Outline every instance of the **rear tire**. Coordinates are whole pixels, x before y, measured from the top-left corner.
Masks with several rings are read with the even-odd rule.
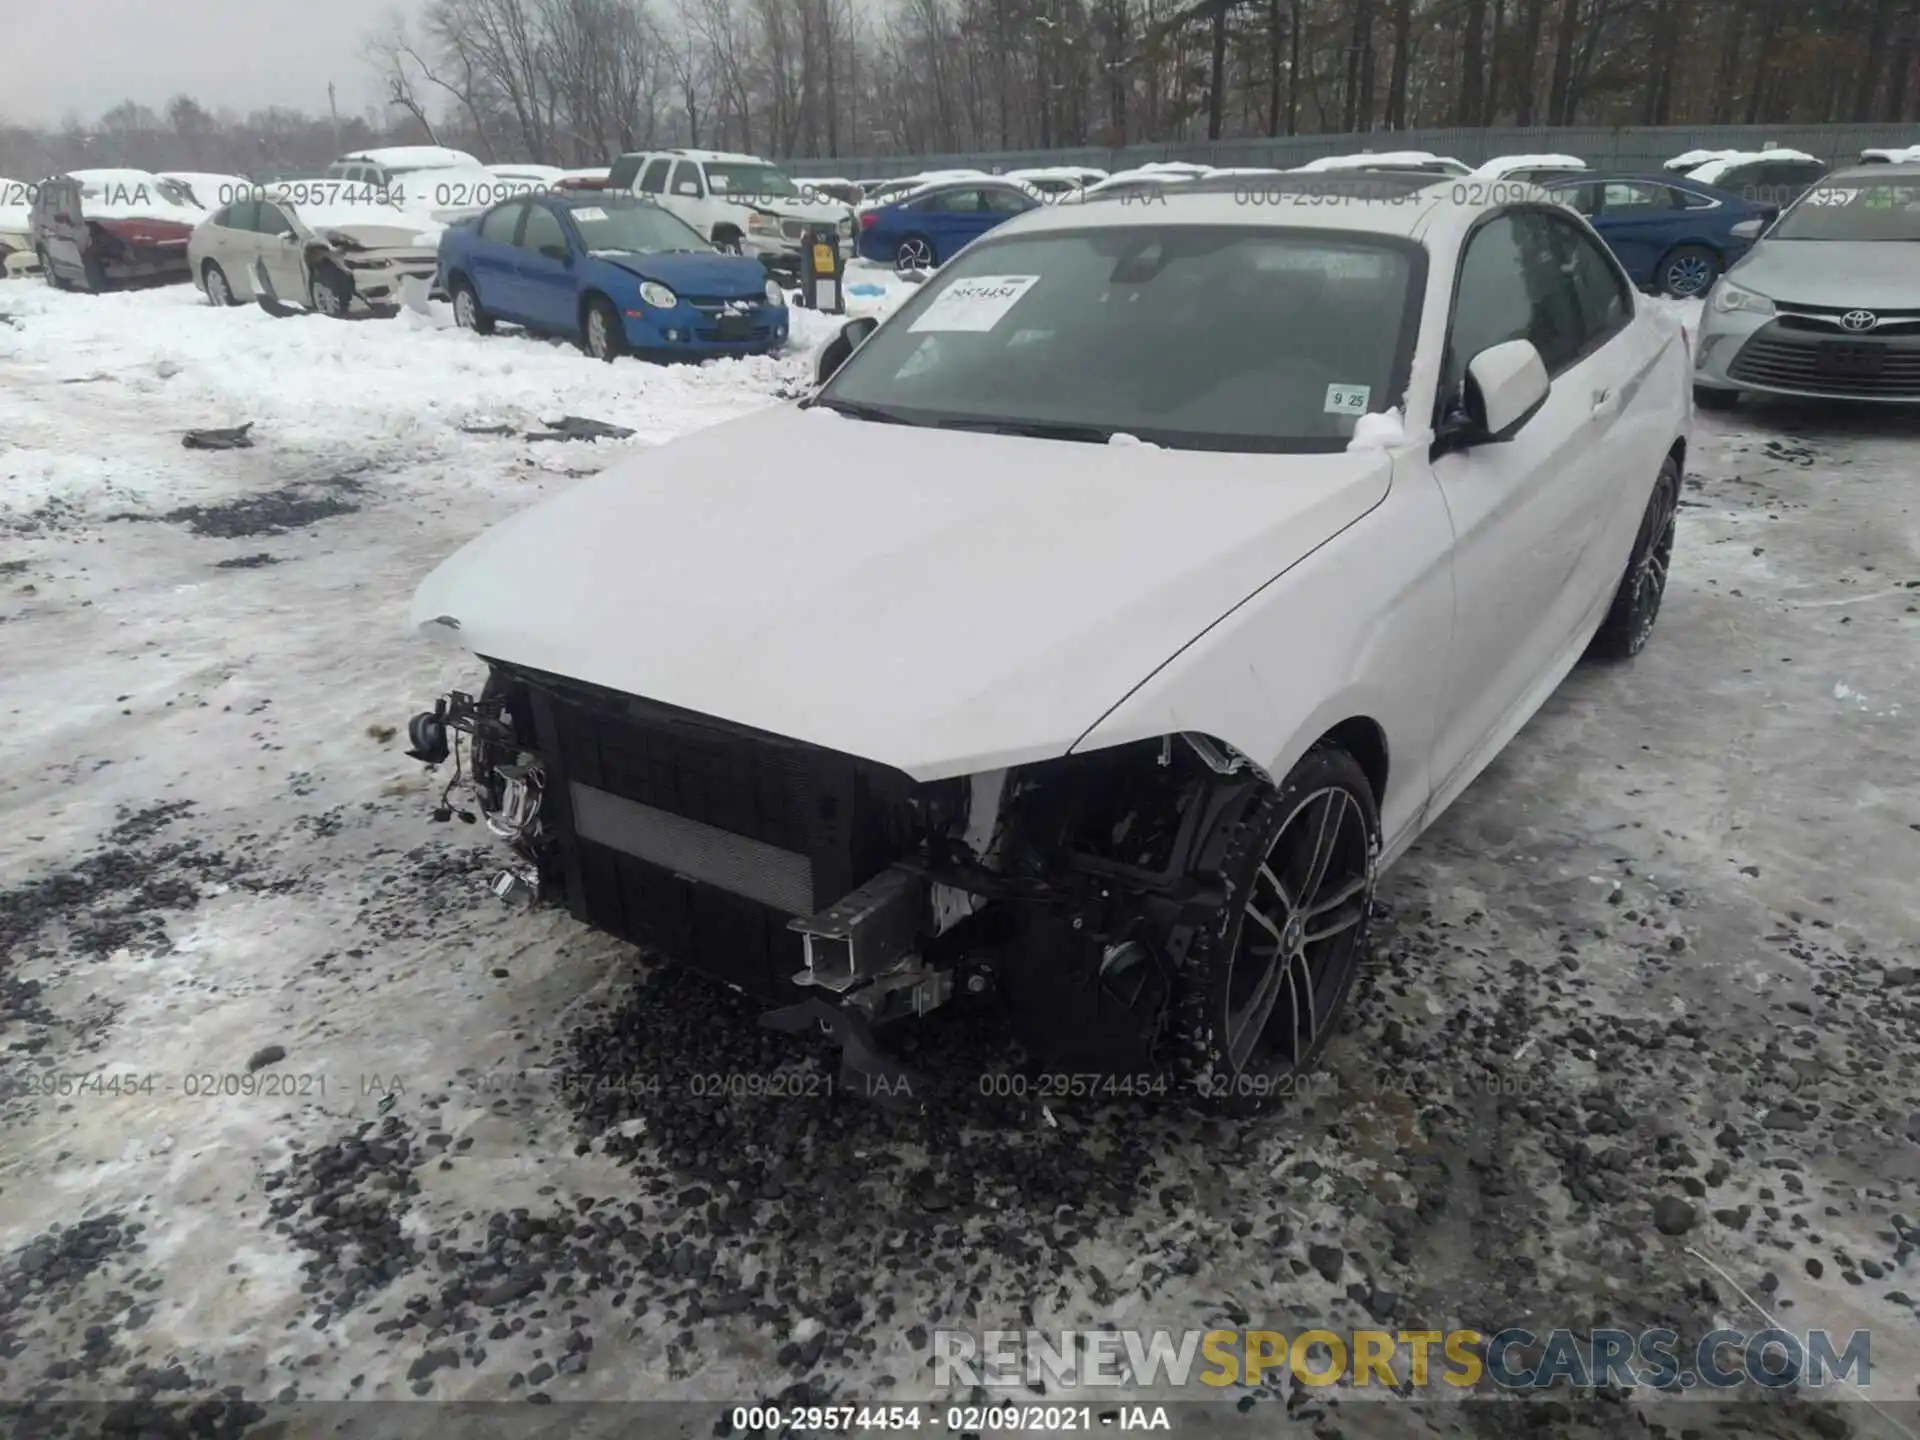
[[[471,282],[465,276],[456,276],[451,283],[451,299],[457,326],[483,336],[491,334],[494,327],[493,319],[481,306],[476,292]]]
[[[930,270],[937,267],[937,252],[931,240],[921,235],[915,234],[904,237],[896,246],[894,262],[896,271],[919,270]]]
[[[1670,454],[1663,464],[1644,514],[1633,550],[1611,606],[1588,651],[1602,660],[1625,660],[1643,651],[1658,615],[1668,575],[1674,539],[1681,478],[1678,463]]]
[[[1226,900],[1193,942],[1180,973],[1171,1045],[1174,1074],[1201,1101],[1228,1113],[1248,1114],[1303,1088],[1296,1081],[1315,1065],[1334,1033],[1367,948],[1379,842],[1378,804],[1363,769],[1345,750],[1324,743],[1309,751],[1277,787],[1264,789],[1208,841],[1203,868],[1225,882]]]
[[[1669,252],[1660,262],[1655,272],[1655,286],[1659,293],[1673,298],[1690,299],[1704,296],[1720,273],[1720,258],[1714,251],[1702,245],[1682,245]]]
[[[208,261],[203,271],[203,280],[209,303],[216,307],[229,307],[238,303],[218,262]]]
[[[1693,389],[1694,404],[1701,410],[1713,412],[1725,412],[1734,409],[1740,400],[1740,391],[1697,385]]]

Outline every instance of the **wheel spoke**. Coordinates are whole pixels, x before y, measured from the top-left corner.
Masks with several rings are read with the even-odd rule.
[[[1243,1069],[1266,1024],[1279,993],[1284,970],[1291,974],[1282,956],[1276,954],[1268,964],[1256,988],[1243,1007],[1229,1015],[1227,1056],[1235,1071]]]
[[[1277,946],[1284,947],[1285,943],[1282,927],[1278,925],[1259,908],[1249,903],[1245,911],[1246,916],[1254,921],[1271,936]]]
[[[1288,892],[1283,882],[1266,862],[1257,867],[1256,880],[1265,882],[1272,890],[1289,914],[1296,912],[1298,907],[1294,899]]]
[[[1311,967],[1303,950],[1290,959],[1288,965],[1289,990],[1294,1002],[1294,1025],[1297,1047],[1293,1058],[1297,1063],[1310,1052],[1317,1034],[1318,1020]],[[1301,977],[1306,990],[1306,1004],[1302,1006],[1292,982],[1293,959],[1298,959]]]
[[[1347,798],[1344,790],[1332,789],[1323,803],[1307,872],[1299,891],[1301,902],[1311,910],[1332,858],[1345,817]]]
[[[1321,925],[1309,928],[1304,935],[1303,944],[1310,945],[1351,929],[1361,921],[1365,913],[1365,903],[1349,907],[1335,914],[1334,918]]]
[[[1325,899],[1318,897],[1305,913],[1306,918],[1316,917],[1345,905],[1367,889],[1368,877],[1363,873],[1350,881],[1338,891]]]

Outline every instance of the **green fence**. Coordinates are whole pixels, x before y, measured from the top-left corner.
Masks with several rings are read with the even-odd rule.
[[[1691,149],[1761,150],[1770,146],[1803,150],[1833,164],[1854,162],[1863,148],[1920,144],[1920,130],[1894,125],[1845,125],[1801,126],[1548,127],[1456,128],[1151,144],[1112,149],[1092,147],[1002,152],[791,158],[782,163],[795,176],[876,179],[947,167],[1003,171],[1052,165],[1084,165],[1115,172],[1155,161],[1185,161],[1224,167],[1292,167],[1326,155],[1373,151],[1422,150],[1476,164],[1500,154],[1557,153],[1576,155],[1595,168],[1626,170],[1656,169],[1667,159]]]

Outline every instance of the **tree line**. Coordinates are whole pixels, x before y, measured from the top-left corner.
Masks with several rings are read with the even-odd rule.
[[[246,171],[320,165],[350,147],[427,141],[471,150],[485,158],[587,166],[632,149],[681,144],[803,157],[1036,149],[1260,136],[1376,132],[1435,126],[1888,123],[1920,119],[1920,0],[893,0],[875,13],[846,0],[431,0],[413,23],[392,22],[364,45],[385,104],[365,115],[315,117],[285,110],[218,116],[183,96],[158,113],[129,101],[90,127],[0,127],[0,174],[32,174],[89,163]]]

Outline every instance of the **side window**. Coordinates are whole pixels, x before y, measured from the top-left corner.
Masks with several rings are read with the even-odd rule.
[[[643,157],[638,155],[623,155],[614,162],[610,169],[606,188],[617,190],[626,190],[632,188],[635,176],[639,171]]]
[[[671,190],[674,195],[690,198],[702,198],[705,193],[698,166],[692,162],[682,160],[674,165],[671,182]]]
[[[1559,188],[1555,193],[1558,198],[1584,216],[1591,218],[1598,212],[1598,203],[1602,186],[1597,181]]]
[[[1520,226],[1514,214],[1502,214],[1482,224],[1470,237],[1460,263],[1441,379],[1440,406],[1444,413],[1458,400],[1469,362],[1483,350],[1504,342],[1529,337],[1533,319]]]
[[[478,232],[481,239],[494,243],[513,244],[522,213],[528,208],[524,203],[512,202],[498,207],[487,214],[481,223]]]
[[[1603,213],[1609,214],[1626,211],[1644,212],[1671,208],[1670,192],[1667,187],[1631,182],[1614,182],[1604,185]]]
[[[519,242],[521,248],[532,251],[539,251],[546,246],[559,246],[563,251],[566,247],[566,238],[559,220],[551,211],[540,205],[533,205],[528,208],[524,232]]]
[[[355,167],[342,162],[335,162],[326,167],[325,176],[333,178],[351,178]]]
[[[1539,351],[1549,375],[1554,377],[1577,362],[1600,336],[1589,331],[1579,279],[1580,256],[1570,243],[1578,234],[1552,216],[1532,211],[1518,218],[1533,312],[1528,336]]]
[[[248,199],[234,202],[229,208],[227,221],[223,222],[227,228],[238,231],[253,231],[257,228],[258,214],[260,202]]]
[[[971,188],[944,191],[928,197],[927,209],[937,212],[975,214],[987,208],[980,190]]]
[[[294,230],[293,224],[284,211],[270,203],[261,203],[258,208],[258,217],[254,227],[259,233],[272,237],[277,237]]]
[[[997,213],[1014,214],[1021,214],[1034,207],[1035,201],[1015,190],[997,188],[983,192],[987,203],[985,207]]]
[[[1676,187],[1672,187],[1673,202],[1676,208],[1695,210],[1714,208],[1717,202],[1708,197]]]
[[[665,191],[670,162],[664,159],[659,159],[649,163],[638,188],[645,193],[659,194]],[[615,184],[610,183],[610,188],[626,188]]]
[[[1583,335],[1582,351],[1600,343],[1625,326],[1634,315],[1634,304],[1628,283],[1607,254],[1583,231],[1558,217],[1542,215],[1536,218],[1549,231],[1549,242],[1557,254],[1563,270],[1571,276],[1576,294]]]
[[[209,218],[208,223],[217,228],[231,228],[229,218],[231,207],[222,207],[214,212]]]

